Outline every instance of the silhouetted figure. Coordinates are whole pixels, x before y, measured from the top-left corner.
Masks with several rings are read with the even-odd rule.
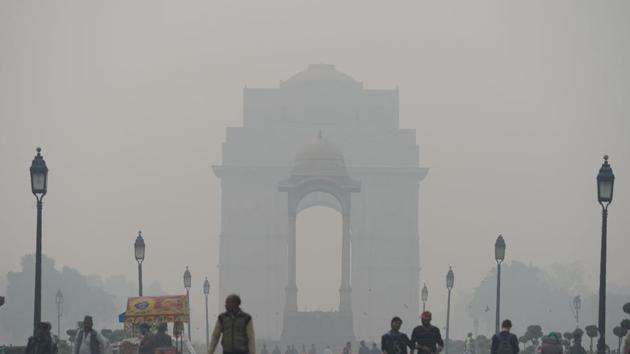
[[[287,348],[284,354],[293,354],[293,353],[292,349],[290,345],[287,345]]]
[[[353,353],[351,351],[351,343],[349,342],[348,341],[343,349],[342,354],[349,354]]]
[[[84,316],[83,329],[80,330],[76,336],[74,348],[74,354],[103,354],[109,351],[109,344],[106,338],[93,329],[93,320],[91,316]]]
[[[269,354],[267,349],[266,344],[263,344],[261,351],[261,354]]]
[[[154,354],[153,337],[150,331],[150,325],[146,323],[142,323],[139,327],[142,337],[139,344],[138,351],[139,354]]]
[[[153,337],[153,342],[154,348],[158,348],[171,347],[173,346],[171,336],[167,334],[168,326],[166,325],[168,324],[163,322],[158,325],[158,328],[157,332]]]
[[[406,334],[399,332],[403,322],[400,318],[396,316],[390,322],[390,330],[382,336],[381,341],[381,350],[383,354],[406,354],[411,342]]]
[[[326,347],[323,352],[323,354],[333,354],[332,350],[331,350],[330,346],[326,346]]]
[[[417,349],[419,354],[432,354],[440,352],[444,346],[444,344],[439,329],[431,324],[432,316],[431,312],[425,310],[421,315],[421,324],[413,329],[411,340],[411,347]]]
[[[220,337],[224,354],[256,354],[255,345],[255,337],[252,317],[248,314],[242,311],[240,307],[241,303],[240,296],[233,294],[227,297],[225,301],[226,312],[219,315],[212,335],[212,339],[208,353],[214,354]]]
[[[50,332],[51,328],[50,323],[46,322],[40,322],[35,331],[34,336],[29,337],[27,345],[25,352],[27,354],[57,354],[57,345],[53,342],[52,337]]]
[[[573,345],[570,347],[569,352],[571,354],[586,354],[586,350],[585,349],[582,345],[582,341],[583,331],[582,331],[578,329],[573,332]]]
[[[512,323],[508,318],[502,322],[501,331],[497,334],[492,337],[491,354],[514,354],[519,353],[520,349],[518,339],[515,335],[510,333],[512,327]]]
[[[371,353],[369,354],[382,354],[381,350],[378,348],[376,343],[374,341],[372,344]]]
[[[317,352],[316,348],[314,344],[312,344],[309,350],[308,354],[317,354]]]
[[[474,341],[473,336],[471,332],[469,332],[464,342],[464,349],[465,353],[470,354],[472,354],[474,351]]]
[[[360,346],[358,352],[358,354],[370,354],[370,349],[365,345],[365,341],[361,340],[360,342]]]
[[[278,346],[279,345],[275,345],[273,350],[272,353],[273,354],[281,354],[281,352]]]

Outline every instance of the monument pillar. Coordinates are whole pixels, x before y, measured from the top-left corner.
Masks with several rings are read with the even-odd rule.
[[[340,299],[340,312],[352,312],[351,297],[350,274],[350,250],[351,246],[350,241],[350,212],[344,212],[342,216],[342,268],[341,276]]]
[[[297,312],[298,308],[297,299],[297,291],[298,293],[296,278],[296,215],[294,211],[290,209],[288,220],[289,224],[288,233],[288,282],[285,291],[286,295],[285,308],[285,312]]]

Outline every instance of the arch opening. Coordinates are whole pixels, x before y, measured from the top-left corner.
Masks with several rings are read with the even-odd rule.
[[[320,310],[325,311],[338,310],[340,305],[339,290],[341,279],[342,220],[342,214],[330,206],[323,206],[318,205],[305,208],[297,215],[296,234],[296,277],[298,290],[298,310],[303,311],[313,311]]]

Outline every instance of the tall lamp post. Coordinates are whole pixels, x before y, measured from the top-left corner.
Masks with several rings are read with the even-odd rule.
[[[449,267],[449,270],[446,276],[446,283],[448,291],[447,314],[446,326],[445,345],[445,354],[448,354],[449,335],[450,319],[450,311],[451,295],[451,291],[453,287],[454,283],[454,274],[452,270],[452,267]]]
[[[496,311],[495,324],[495,333],[497,334],[499,333],[500,313],[500,295],[501,263],[505,258],[505,254],[506,246],[503,236],[499,235],[495,243],[495,259],[497,263],[497,279],[496,302],[496,306],[495,313]]]
[[[576,328],[579,328],[579,312],[581,308],[581,299],[580,295],[578,295],[574,297],[573,301],[573,305],[575,313],[574,312],[576,323]]]
[[[208,306],[208,295],[210,291],[210,284],[206,276],[204,283],[203,284],[203,292],[205,296],[205,310],[206,330],[206,347],[209,348],[209,327]]]
[[[135,258],[138,263],[139,296],[143,296],[143,287],[142,268],[142,264],[145,257],[145,243],[140,231],[138,231],[138,235],[135,241],[134,246],[134,250]]]
[[[37,216],[36,239],[35,279],[34,302],[34,313],[33,334],[41,320],[41,292],[42,276],[41,267],[42,245],[42,210],[43,206],[42,201],[47,192],[47,181],[48,169],[41,153],[41,148],[36,148],[37,154],[34,158],[30,170],[31,184],[32,192],[35,196],[37,201]]]
[[[57,308],[57,337],[59,341],[61,337],[60,332],[61,327],[60,322],[62,309],[63,299],[63,295],[61,291],[62,290],[58,290],[55,297]]]
[[[614,176],[612,169],[608,162],[607,154],[604,158],[604,162],[601,167],[597,176],[597,181],[598,201],[602,208],[601,252],[600,265],[599,303],[599,311],[598,322],[599,336],[597,344],[597,350],[599,354],[605,354],[606,348],[605,339],[606,333],[605,329],[606,309],[606,285],[607,229],[608,206],[611,204],[613,198]]]
[[[426,309],[426,303],[428,300],[428,289],[426,285],[426,283],[424,283],[423,286],[421,293],[421,298],[423,305],[423,313]]]
[[[190,299],[189,294],[191,286],[191,274],[187,266],[186,265],[186,269],[183,276],[184,283],[184,287],[186,288],[187,297],[187,301],[189,306],[189,308],[188,329],[188,336],[189,342],[191,339],[191,329],[190,308]]]

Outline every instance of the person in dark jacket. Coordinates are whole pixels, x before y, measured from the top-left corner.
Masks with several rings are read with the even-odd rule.
[[[399,317],[394,317],[390,323],[391,330],[384,334],[381,339],[381,350],[383,354],[407,354],[407,347],[411,348],[410,345],[410,341],[408,337],[405,333],[399,332],[403,322]]]
[[[240,296],[233,294],[227,297],[225,301],[226,312],[219,315],[212,335],[212,340],[207,354],[214,354],[220,337],[224,354],[256,354],[255,347],[255,337],[252,317],[248,314],[242,311],[240,307],[241,303]]]
[[[502,322],[501,331],[497,334],[492,337],[491,354],[517,354],[520,350],[519,346],[518,339],[514,334],[510,333],[512,327],[512,323],[508,318]]]
[[[158,326],[157,332],[153,337],[153,344],[154,348],[158,348],[171,347],[173,346],[171,336],[166,333],[168,329],[167,323],[162,322]]]
[[[25,352],[27,354],[57,354],[57,346],[54,342],[50,333],[51,327],[50,323],[46,322],[40,322],[37,327],[34,336],[29,338]]]
[[[421,313],[421,322],[422,324],[414,328],[411,338],[411,347],[417,349],[419,354],[434,354],[440,352],[444,346],[440,331],[437,327],[431,325],[432,315],[428,310]]]

